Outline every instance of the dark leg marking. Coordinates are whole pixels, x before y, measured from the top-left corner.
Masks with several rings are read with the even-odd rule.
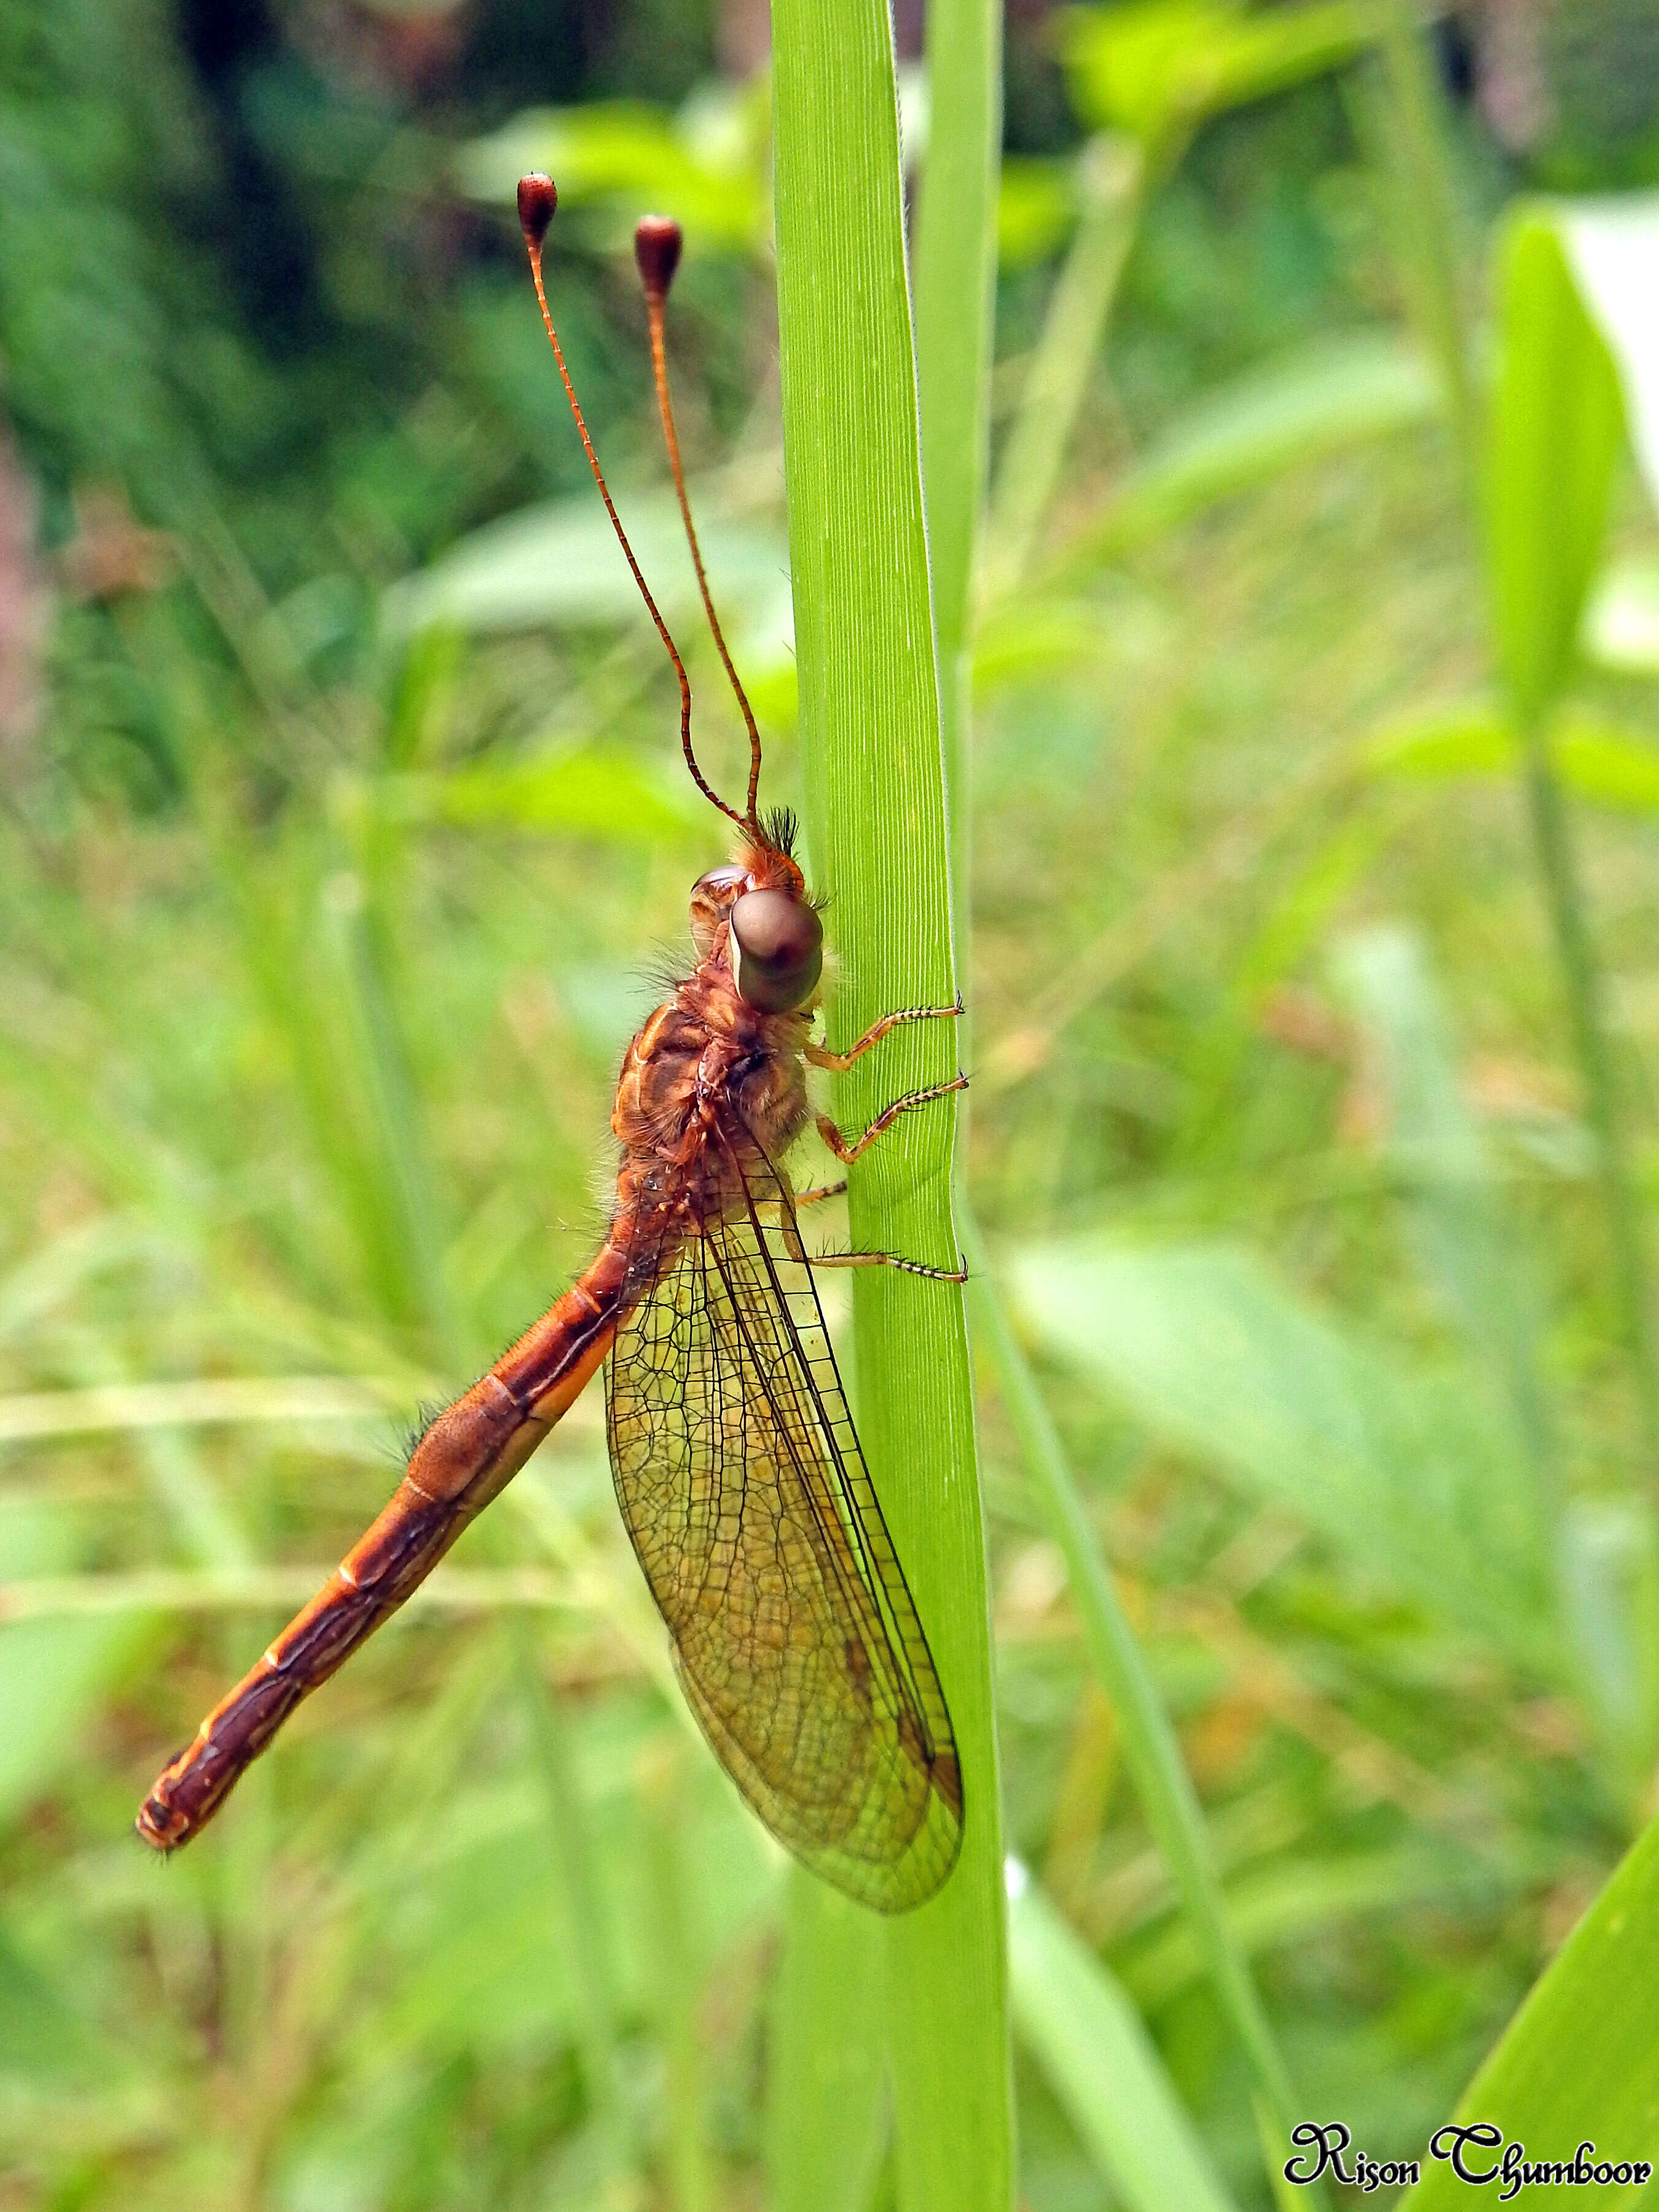
[[[882,1252],[811,1255],[809,1264],[813,1268],[855,1267],[884,1266],[925,1279],[961,1284],[969,1280],[969,1271],[964,1260],[957,1269],[945,1269],[927,1265],[902,1255]]]

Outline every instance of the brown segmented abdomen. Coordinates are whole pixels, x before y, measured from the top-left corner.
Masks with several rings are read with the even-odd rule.
[[[477,1384],[437,1418],[419,1441],[393,1498],[319,1592],[205,1720],[193,1743],[161,1775],[137,1815],[137,1832],[150,1845],[165,1851],[187,1841],[212,1817],[240,1776],[301,1700],[323,1683],[418,1586],[479,1510],[498,1494],[600,1367],[624,1314],[644,1285],[629,1285],[627,1255],[633,1223],[626,1207],[617,1217],[605,1248],[583,1275]]]

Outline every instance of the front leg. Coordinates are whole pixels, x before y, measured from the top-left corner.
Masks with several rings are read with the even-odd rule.
[[[846,1053],[836,1054],[825,1045],[808,1042],[804,1050],[809,1064],[838,1073],[846,1071],[890,1030],[899,1024],[927,1018],[956,1018],[964,1011],[960,993],[953,1005],[944,1006],[921,1006],[897,1010],[880,1017]]]

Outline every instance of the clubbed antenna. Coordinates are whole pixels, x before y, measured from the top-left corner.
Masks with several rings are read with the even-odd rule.
[[[682,746],[689,770],[700,792],[720,811],[744,829],[753,829],[753,786],[747,821],[720,798],[704,777],[696,759],[691,739],[691,693],[686,672],[666,623],[644,578],[607,486],[577,399],[547,302],[542,265],[542,248],[557,206],[557,192],[553,180],[543,173],[531,173],[519,180],[517,202],[540,313],[581,442],[604,504],[635,583],[673,665],[680,692]]]
[[[681,257],[683,240],[680,226],[670,217],[648,216],[641,219],[635,231],[635,253],[646,297],[656,395],[675,486],[708,625],[750,736],[750,762],[746,811],[748,825],[759,842],[767,842],[757,816],[757,805],[762,757],[761,738],[750,706],[733,665],[714,604],[690,507],[672,410],[665,358],[665,313],[667,295]]]

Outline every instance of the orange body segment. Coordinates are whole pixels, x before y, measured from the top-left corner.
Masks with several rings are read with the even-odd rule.
[[[212,1817],[240,1776],[299,1704],[329,1677],[410,1596],[480,1510],[497,1496],[603,1364],[624,1311],[625,1259],[614,1227],[611,1239],[586,1272],[478,1382],[435,1419],[417,1443],[394,1496],[318,1594],[206,1718],[191,1745],[160,1776],[137,1815],[137,1833],[163,1851],[186,1842]]]

